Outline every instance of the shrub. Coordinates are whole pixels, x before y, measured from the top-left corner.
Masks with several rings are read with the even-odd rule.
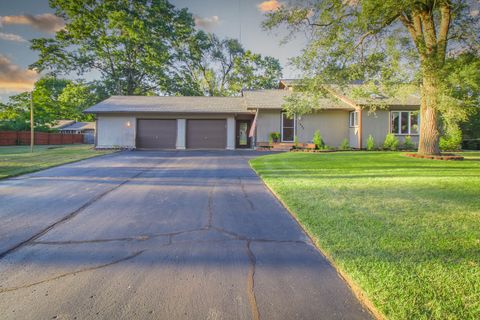
[[[372,135],[369,135],[369,136],[367,140],[367,145],[366,147],[368,151],[371,151],[375,150],[375,143],[374,139]]]
[[[402,149],[407,150],[412,150],[416,149],[416,147],[415,143],[413,143],[411,136],[406,136],[404,141],[402,145]]]
[[[315,149],[324,149],[325,145],[325,144],[319,130],[316,130],[313,136],[312,141],[315,145]]]
[[[349,140],[346,137],[342,142],[339,147],[340,150],[350,150]]]
[[[279,141],[281,136],[279,132],[272,132],[269,134],[269,138],[274,142],[278,142]]]
[[[298,148],[299,144],[298,138],[295,134],[294,139],[294,148]]]
[[[460,130],[454,130],[449,136],[445,137],[441,137],[439,143],[441,151],[455,151],[460,149],[461,148],[462,138],[462,134]]]
[[[396,151],[398,150],[399,142],[398,138],[394,135],[395,134],[390,133],[388,134],[387,134],[383,144],[383,148],[386,150]]]

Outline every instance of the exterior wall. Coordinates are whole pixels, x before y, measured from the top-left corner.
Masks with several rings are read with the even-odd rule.
[[[297,120],[297,135],[299,142],[304,143],[311,142],[314,134],[318,129],[325,143],[330,146],[339,146],[344,139],[349,138],[348,111],[342,110],[322,110],[304,116],[299,120]]]
[[[186,149],[186,119],[177,119],[177,134],[176,149]]]
[[[132,115],[113,114],[109,115],[98,115],[97,120],[97,148],[136,148],[136,125],[137,119],[177,119],[177,134],[176,149],[186,149],[186,119],[226,119],[227,125],[227,149],[231,150],[235,149],[235,129],[236,124],[235,117],[231,114],[166,114],[138,114]],[[253,115],[239,115],[240,118],[251,119]],[[126,125],[130,122],[130,128]]]
[[[358,139],[359,132],[359,128],[358,126],[356,127],[349,127],[349,143],[351,148],[359,148]]]
[[[233,117],[228,117],[227,120],[227,145],[226,149],[230,150],[234,150],[235,148],[235,124],[236,126],[235,118]]]
[[[97,117],[97,137],[96,148],[135,148],[136,142],[135,143],[136,131],[136,118],[133,116],[106,116],[102,115]]]
[[[311,143],[315,131],[319,130],[326,144],[333,146],[339,146],[344,138],[349,138],[348,123],[348,111],[340,110],[323,110],[300,117],[302,119],[297,119],[296,128],[296,134],[300,143]],[[270,132],[281,132],[281,110],[260,110],[258,115],[256,127],[257,129],[256,140],[259,142],[268,142]]]
[[[366,148],[366,145],[369,135],[373,137],[377,146],[381,146],[386,136],[390,131],[390,110],[378,110],[374,112],[370,112],[366,110],[362,110],[362,132],[363,130],[362,140],[363,148]],[[412,141],[417,145],[419,140],[419,135],[411,135]],[[407,135],[396,135],[400,142],[402,143]],[[400,108],[397,110],[409,110]]]
[[[256,139],[257,143],[260,142],[268,142],[270,133],[275,132],[280,132],[281,122],[281,110],[260,110],[257,117],[256,130]]]

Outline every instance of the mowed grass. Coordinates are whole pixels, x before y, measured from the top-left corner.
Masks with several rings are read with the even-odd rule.
[[[0,179],[41,170],[50,167],[66,163],[80,160],[113,152],[109,150],[103,151],[95,151],[91,145],[65,145],[63,146],[34,146],[34,153],[30,153],[30,146],[10,146],[0,147]]]
[[[400,153],[376,152],[339,152],[326,154],[287,153],[264,156],[251,160],[251,165],[294,213],[300,222],[314,238],[317,244],[354,283],[363,290],[367,297],[387,319],[480,319],[480,152],[465,153],[466,160],[457,162],[407,158]]]

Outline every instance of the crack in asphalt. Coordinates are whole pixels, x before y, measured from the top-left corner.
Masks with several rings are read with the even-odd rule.
[[[21,289],[30,288],[30,287],[60,279],[68,276],[86,272],[96,270],[107,267],[126,261],[130,260],[142,254],[146,250],[142,250],[134,253],[134,254],[108,263],[93,267],[90,267],[58,275],[52,278],[46,279],[32,283],[21,286],[8,288],[0,288],[0,294],[2,293],[14,291]]]
[[[76,216],[81,212],[90,206],[110,193],[116,190],[132,180],[149,171],[153,170],[161,164],[158,164],[150,168],[139,171],[139,172],[123,181],[114,187],[94,197],[72,212],[64,217],[43,229],[29,238],[10,248],[0,254],[0,260],[11,253],[26,245],[30,244],[47,233],[54,228],[63,223],[70,220]]]
[[[247,294],[248,298],[251,308],[252,320],[259,320],[260,316],[256,299],[255,290],[255,278],[256,258],[252,251],[250,247],[251,242],[247,241],[246,243],[247,255],[249,259],[249,266],[247,284]]]
[[[208,213],[208,219],[207,226],[205,227],[207,230],[211,228],[212,228],[213,218],[213,197],[215,190],[216,184],[214,183],[208,194],[208,203],[207,207]]]
[[[238,177],[240,184],[241,189],[244,197],[248,204],[249,204],[250,208],[252,211],[256,209],[255,208],[254,204],[250,199],[245,189],[245,186],[241,177]]]

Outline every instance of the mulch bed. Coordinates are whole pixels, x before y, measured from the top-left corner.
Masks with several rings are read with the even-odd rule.
[[[427,159],[436,160],[448,160],[459,161],[464,160],[464,157],[462,156],[451,154],[446,154],[435,156],[437,155],[424,155],[413,153],[407,153],[409,154],[405,154],[405,156],[415,158]]]

